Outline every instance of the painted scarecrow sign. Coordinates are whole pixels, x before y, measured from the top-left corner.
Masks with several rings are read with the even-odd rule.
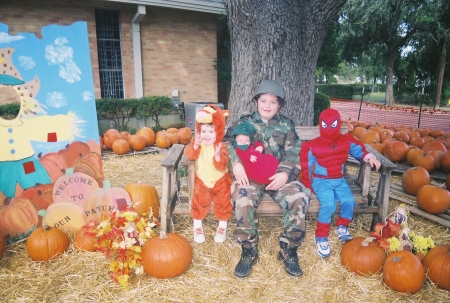
[[[42,28],[42,38],[37,38],[34,33],[9,34],[7,25],[0,23],[0,230],[6,237],[6,242],[13,242],[26,236],[39,225],[42,220],[38,215],[38,211],[45,210],[53,203],[54,183],[71,171],[85,175],[101,185],[103,180],[98,130],[90,58],[87,26],[85,22],[78,22],[68,26],[50,25]]]

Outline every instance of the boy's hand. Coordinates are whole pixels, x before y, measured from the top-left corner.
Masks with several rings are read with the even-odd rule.
[[[195,134],[194,149],[197,150],[203,140],[203,138],[202,138],[200,133],[197,133]]]
[[[268,190],[276,190],[280,188],[285,185],[288,180],[288,176],[287,173],[283,172],[279,172],[269,178],[270,181],[271,179],[271,183],[267,185],[265,189]]]
[[[233,169],[233,173],[237,182],[242,186],[247,186],[249,185],[249,181],[243,165],[239,162],[238,162],[234,164]]]

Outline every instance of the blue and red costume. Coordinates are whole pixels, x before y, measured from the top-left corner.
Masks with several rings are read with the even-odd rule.
[[[302,144],[300,154],[300,162],[302,170],[302,175],[301,180],[303,184],[315,193],[320,203],[320,207],[317,225],[315,233],[316,237],[328,237],[329,233],[332,216],[336,209],[336,201],[340,201],[341,208],[339,216],[336,222],[337,226],[343,225],[347,227],[353,218],[353,214],[355,203],[351,190],[344,177],[344,166],[350,153],[355,159],[363,159],[367,161],[374,156],[367,151],[362,143],[353,137],[350,133],[340,134],[341,123],[339,111],[332,109],[326,109],[320,114],[319,118],[320,136],[312,140]]]

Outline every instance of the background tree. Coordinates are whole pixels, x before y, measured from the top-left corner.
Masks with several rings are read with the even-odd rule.
[[[339,66],[342,61],[342,55],[343,43],[340,37],[341,28],[341,24],[339,21],[338,16],[336,16],[334,21],[328,30],[323,43],[321,47],[318,59],[316,71],[316,82],[320,83],[324,83],[324,79],[326,79],[326,83],[335,83],[338,81],[334,76],[337,72],[339,70]]]
[[[291,117],[297,125],[313,125],[313,112],[315,73],[320,49],[329,27],[346,0],[224,0],[230,33],[232,52],[232,71],[231,90],[228,108],[231,114],[227,121],[228,125],[235,121],[243,111],[254,111],[251,99],[255,88],[262,80],[269,79],[281,82],[286,90],[286,104],[281,111]]]

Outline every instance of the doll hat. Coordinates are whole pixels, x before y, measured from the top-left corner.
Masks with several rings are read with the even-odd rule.
[[[236,144],[235,137],[240,134],[246,135],[250,137],[250,142],[253,143],[254,141],[254,137],[256,133],[256,131],[252,123],[246,122],[241,122],[234,128],[231,134],[231,136],[233,139],[232,143],[234,147]]]

